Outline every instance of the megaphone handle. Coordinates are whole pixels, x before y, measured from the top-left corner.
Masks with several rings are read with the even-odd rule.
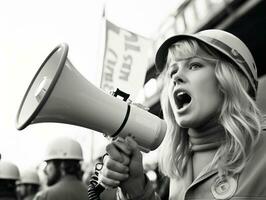
[[[118,94],[119,96],[123,97],[123,101],[127,101],[127,99],[128,99],[130,95],[126,93],[121,90],[120,90],[117,88],[115,92],[114,91],[113,96],[117,97]]]

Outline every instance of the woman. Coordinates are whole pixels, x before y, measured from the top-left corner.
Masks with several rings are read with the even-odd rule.
[[[263,118],[255,103],[257,87],[257,74],[254,59],[245,44],[232,34],[219,30],[207,30],[191,35],[178,35],[170,38],[161,45],[157,53],[155,62],[157,67],[165,78],[165,83],[161,98],[162,107],[167,126],[167,132],[162,145],[160,147],[160,158],[159,162],[162,172],[170,178],[170,184],[169,199],[233,199],[238,197],[252,199],[266,199],[266,185],[262,177],[266,169],[266,160],[264,156],[266,149],[264,144],[266,139],[263,130]],[[121,190],[118,194],[118,199],[160,199],[153,190],[148,180],[143,173],[141,154],[138,149],[135,141],[131,138],[117,140],[108,145],[106,149],[109,156],[106,157],[101,174],[101,183],[108,187],[115,187],[119,186]]]

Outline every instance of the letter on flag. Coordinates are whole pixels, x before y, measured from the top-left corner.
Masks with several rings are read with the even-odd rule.
[[[150,57],[151,57],[150,53],[152,50],[152,41],[146,38],[119,27],[110,22],[111,21],[106,20],[106,28],[105,49],[104,53],[102,74],[101,79],[101,83],[100,87],[107,92],[114,91],[118,88],[126,93],[130,94],[130,99],[134,101],[139,91],[143,86],[147,69],[148,69]]]

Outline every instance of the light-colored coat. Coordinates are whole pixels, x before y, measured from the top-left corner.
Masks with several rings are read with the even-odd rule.
[[[259,200],[266,199],[266,183],[265,179],[266,175],[266,133],[264,130],[260,139],[248,161],[244,169],[238,176],[234,177],[226,177],[226,180],[222,181],[219,181],[218,173],[217,169],[207,169],[207,166],[201,173],[192,183],[188,185],[186,177],[190,176],[190,169],[184,178],[180,180],[171,179],[170,190],[170,200],[180,200],[187,199],[185,200],[195,199],[199,200],[220,199],[245,200]]]
[[[227,177],[223,180],[220,180],[218,174],[218,169],[212,169],[207,167],[203,169],[197,178],[191,183],[191,176],[192,172],[191,161],[188,165],[188,169],[184,177],[180,179],[170,179],[170,189],[169,200],[207,200],[220,199],[243,200],[266,200],[266,133],[264,130],[261,137],[247,163],[244,169],[238,176],[234,177]],[[139,196],[138,200],[158,200],[160,199],[154,192],[150,183],[146,185],[144,196],[143,194],[141,198]],[[125,199],[123,196],[121,199]]]

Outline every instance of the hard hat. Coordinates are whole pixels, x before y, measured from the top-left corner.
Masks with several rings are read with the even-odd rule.
[[[250,95],[254,98],[256,97],[257,88],[258,84],[257,70],[255,62],[253,57],[250,51],[246,45],[238,38],[232,34],[222,30],[214,29],[206,30],[193,34],[182,34],[173,36],[169,38],[165,41],[163,43],[159,48],[156,54],[155,61],[155,65],[161,72],[164,68],[166,63],[168,51],[169,47],[173,44],[181,40],[186,39],[194,39],[202,42],[208,46],[215,49],[219,52],[226,56],[230,60],[238,66],[239,68],[247,78],[251,87]]]
[[[44,159],[45,161],[57,159],[72,160],[83,160],[83,156],[82,151],[80,144],[76,141],[72,139],[65,137],[61,137],[52,141],[48,146],[45,153],[45,157]]]
[[[10,162],[2,161],[0,161],[0,179],[17,180],[18,180],[20,175],[19,176],[19,171],[17,166]]]
[[[23,170],[25,171],[21,171],[20,174],[20,179],[21,180],[17,181],[17,185],[22,184],[33,184],[40,185],[40,180],[38,175],[36,171],[32,170]]]

